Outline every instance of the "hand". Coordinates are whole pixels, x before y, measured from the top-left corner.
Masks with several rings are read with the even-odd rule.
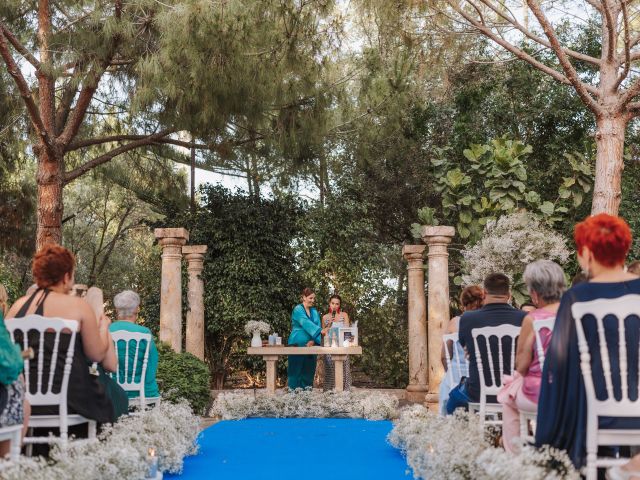
[[[111,323],[111,321],[109,317],[103,313],[100,317],[98,323],[100,329],[103,329],[108,330],[109,327]]]
[[[307,347],[311,347],[315,345],[315,342],[313,340],[309,340],[311,341],[308,341],[306,345]]]
[[[321,334],[326,336],[328,332],[330,329],[331,328],[327,327],[321,330]]]

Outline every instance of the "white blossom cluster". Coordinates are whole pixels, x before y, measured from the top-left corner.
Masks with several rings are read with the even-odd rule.
[[[218,395],[210,412],[210,416],[219,417],[224,420],[241,419],[249,417],[303,418],[363,418],[371,420],[379,420],[396,418],[398,410],[398,399],[394,396],[382,393],[378,393],[351,391],[339,392],[331,391],[325,392],[298,389],[272,395],[261,393],[250,394],[243,391],[225,392]]]
[[[255,321],[253,320],[246,323],[244,328],[247,335],[253,335],[256,331],[260,333],[269,333],[271,330],[271,326],[267,322],[261,321]]]
[[[464,285],[480,284],[489,273],[504,273],[514,282],[521,277],[526,265],[536,260],[545,259],[555,261],[561,265],[567,261],[570,254],[564,238],[558,233],[543,224],[531,213],[524,211],[500,217],[497,221],[489,221],[485,227],[482,239],[476,244],[462,251],[465,274],[461,277]]]
[[[200,418],[194,415],[186,402],[175,404],[163,401],[159,406],[140,414],[126,417],[111,426],[105,427],[96,440],[78,440],[71,442],[67,448],[53,447],[50,453],[50,459],[21,457],[18,461],[0,471],[0,478],[8,480],[35,480],[70,479],[99,480],[108,478],[145,479],[148,467],[147,458],[149,448],[154,448],[158,456],[160,470],[175,473],[181,472],[184,457],[197,453],[196,441],[200,428]]]
[[[403,451],[415,477],[426,480],[433,479],[464,480],[512,480],[517,473],[518,480],[578,480],[580,477],[564,452],[548,448],[537,450],[531,447],[524,447],[518,455],[509,454],[502,449],[493,447],[481,428],[477,416],[459,413],[452,416],[443,417],[429,411],[422,406],[412,406],[401,411],[400,415],[388,437],[390,444]]]

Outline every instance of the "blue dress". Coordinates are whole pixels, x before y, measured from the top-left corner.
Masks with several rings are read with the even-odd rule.
[[[319,314],[315,308],[309,308],[309,315],[302,304],[298,304],[293,310],[291,316],[292,326],[292,330],[287,343],[291,346],[305,347],[309,341],[313,341],[315,345],[320,345],[321,337],[321,322]],[[288,386],[290,389],[303,388],[312,388],[316,365],[316,355],[290,355],[288,358]]]
[[[442,380],[439,389],[439,410],[441,415],[446,415],[446,406],[451,390],[459,384],[462,376],[468,376],[468,364],[465,357],[465,353],[463,348],[457,340],[453,346],[455,350],[451,360],[451,365]]]
[[[537,446],[548,445],[566,450],[576,468],[584,467],[586,460],[587,403],[584,383],[581,371],[576,329],[571,310],[573,303],[605,298],[611,299],[630,294],[640,294],[640,279],[628,281],[612,283],[583,283],[572,288],[563,295],[557,315],[551,342],[547,352],[543,370],[537,420],[536,439]],[[613,379],[614,393],[619,399],[620,388],[617,320],[606,316],[604,323]],[[598,335],[594,318],[584,320],[585,335],[592,351],[592,368],[594,372],[602,371],[600,356],[593,347],[597,344]],[[631,372],[638,371],[638,348],[630,348],[628,352],[628,386],[631,399],[638,395],[638,375]],[[640,411],[638,418],[617,419],[609,417],[600,417],[600,428],[640,428]],[[637,345],[640,334],[640,317],[631,316],[626,319],[625,326],[628,345]],[[597,398],[606,398],[605,378],[601,375],[593,378]]]

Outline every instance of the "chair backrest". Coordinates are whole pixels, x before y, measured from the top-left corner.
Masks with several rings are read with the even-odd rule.
[[[624,321],[631,316],[640,317],[640,294],[630,294],[621,297],[610,299],[598,299],[586,302],[577,302],[572,305],[572,312],[576,327],[580,357],[580,365],[585,384],[589,416],[636,417],[640,416],[640,391],[636,391],[635,395],[630,395],[628,379],[633,377],[637,383],[640,370],[640,343],[637,331],[628,337],[634,339],[632,344],[627,343],[627,329]],[[620,400],[615,399],[614,382],[610,353],[617,346],[618,360],[615,382],[619,387]],[[617,330],[617,342],[607,345],[607,335],[611,340],[611,327],[615,324],[609,323],[609,328],[605,328],[604,317],[615,317]],[[590,337],[591,345],[589,345],[585,331],[585,318],[595,318],[596,338]],[[593,380],[596,376],[605,380],[606,398],[598,399]],[[599,358],[601,364],[596,372],[592,371],[592,358]],[[636,320],[635,325],[640,329],[640,320]],[[635,358],[635,365],[628,362]]]
[[[447,369],[447,375],[450,375],[453,381],[459,380],[462,376],[466,376],[468,373],[468,369],[466,359],[460,353],[462,348],[458,348],[458,342],[459,336],[457,332],[455,333],[447,334],[443,335],[443,339]],[[453,354],[453,359],[450,354],[449,345],[450,341],[452,345],[451,351]],[[452,360],[455,360],[455,372],[453,368]]]
[[[548,318],[539,320],[534,320],[533,325],[536,343],[536,348],[541,369],[543,367],[545,358],[545,354],[540,333],[543,329],[547,329],[553,331],[554,326],[555,322],[555,317]]]
[[[514,369],[515,363],[516,342],[520,332],[520,327],[509,324],[506,324],[497,326],[476,328],[471,331],[474,342],[475,354],[478,369],[481,388],[481,400],[485,399],[487,395],[497,395],[500,389],[503,375],[511,375]],[[511,338],[509,361],[505,367],[503,351],[505,338]],[[497,338],[498,352],[498,370],[496,371],[496,362],[490,344],[490,339],[493,337]],[[486,348],[487,362],[483,362],[481,351],[479,347],[481,341]],[[490,373],[491,385],[487,384],[484,371],[487,367]]]
[[[124,369],[119,363],[117,371],[111,374],[112,378],[126,391],[138,391],[143,402],[145,395],[145,379],[151,341],[152,337],[150,333],[135,332],[131,332],[123,330],[112,331],[111,334],[119,361],[122,357],[119,354],[121,346],[124,346]],[[136,382],[136,373],[140,371],[140,380]],[[145,342],[144,350],[140,350],[140,343]],[[139,365],[140,353],[142,353],[142,365]],[[123,375],[119,375],[122,371]]]
[[[34,359],[24,359],[24,371],[26,383],[26,392],[27,398],[31,405],[58,405],[60,416],[67,415],[67,392],[75,346],[75,342],[79,321],[59,318],[45,317],[33,313],[22,318],[7,319],[5,323],[13,341],[16,342],[16,332],[22,332],[22,348],[25,350],[30,347],[34,349]],[[58,352],[62,334],[70,336],[63,366],[58,361]],[[51,352],[45,352],[45,332],[55,335]],[[60,376],[60,368],[62,368],[60,391],[56,393],[52,392],[54,379]],[[36,378],[31,380],[30,362],[37,362]],[[45,360],[49,360],[50,364],[45,377]],[[34,380],[37,388],[35,393],[31,392],[31,386]],[[29,335],[33,331],[37,335]]]

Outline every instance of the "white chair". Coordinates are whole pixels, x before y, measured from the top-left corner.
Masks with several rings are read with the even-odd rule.
[[[597,457],[598,446],[640,446],[640,429],[599,429],[599,417],[640,418],[640,392],[636,392],[635,400],[631,400],[628,384],[628,375],[637,378],[640,371],[640,364],[629,365],[628,351],[639,352],[640,342],[627,346],[625,321],[630,315],[640,316],[640,295],[632,294],[613,299],[599,299],[587,302],[577,302],[572,305],[572,313],[575,320],[580,356],[580,364],[585,386],[587,402],[587,423],[586,446],[587,453],[586,480],[596,480],[598,467],[607,467],[626,463],[628,459]],[[615,399],[613,381],[609,351],[615,347],[607,344],[604,318],[608,316],[615,317],[617,324],[619,371],[615,382],[620,384],[620,400]],[[595,319],[598,337],[596,346],[590,347],[585,336],[584,317]],[[604,377],[606,390],[606,398],[597,399],[593,376]],[[599,356],[601,361],[601,369],[592,372],[592,356]],[[605,392],[597,392],[601,395]]]
[[[31,346],[36,354],[33,360],[25,359],[24,366],[27,399],[32,406],[57,406],[59,414],[43,415],[32,414],[29,419],[29,430],[36,428],[59,428],[59,438],[51,435],[39,437],[28,436],[23,439],[24,444],[44,443],[49,444],[58,443],[65,447],[69,441],[68,434],[68,427],[88,423],[89,433],[89,438],[96,438],[96,422],[88,419],[78,414],[68,414],[67,397],[68,386],[75,346],[76,333],[78,328],[78,321],[58,318],[50,318],[32,314],[22,318],[5,320],[5,324],[14,342],[16,332],[22,332],[22,347],[24,351]],[[59,365],[58,358],[58,352],[60,341],[62,335],[70,335],[69,344],[66,352],[64,365]],[[52,352],[45,352],[45,333],[55,334]],[[58,375],[61,368],[62,374],[60,391],[56,393],[52,391],[54,375]],[[37,361],[36,378],[32,384],[30,380],[30,361]],[[50,368],[45,381],[44,361],[45,353],[50,359]],[[36,332],[37,336],[34,343],[30,345],[29,332]],[[37,388],[35,393],[30,392],[34,382]]]
[[[471,330],[474,343],[475,353],[479,376],[480,386],[480,403],[469,403],[470,411],[479,413],[482,428],[487,424],[500,426],[502,422],[498,417],[502,412],[502,405],[498,403],[487,403],[487,396],[496,396],[499,392],[502,385],[497,383],[501,380],[503,375],[510,375],[514,370],[515,362],[516,344],[520,331],[520,327],[508,324],[498,326],[477,328]],[[497,339],[498,349],[498,370],[495,369],[495,359],[490,346],[490,340],[493,336]],[[506,337],[511,339],[509,361],[505,368],[503,350]],[[487,361],[483,362],[479,344],[479,339],[484,339],[482,344],[486,347]],[[485,367],[489,369],[491,384],[487,384],[484,371]],[[486,419],[491,416],[491,420]]]
[[[541,369],[543,368],[545,359],[545,354],[540,333],[544,328],[552,331],[555,323],[555,317],[538,320],[533,321],[533,326],[538,357]],[[520,412],[520,437],[528,442],[534,442],[535,429],[537,418],[537,413],[527,412]],[[530,423],[532,427],[533,435],[529,435],[529,427]]]
[[[21,433],[23,428],[23,424],[19,424],[6,427],[0,428],[0,442],[8,440],[10,441],[10,460],[14,461],[18,459],[20,455],[21,445]]]
[[[446,363],[447,365],[447,370],[446,375],[450,377],[455,386],[455,380],[468,375],[468,365],[466,359],[460,355],[460,349],[456,347],[459,337],[458,332],[454,333],[443,335],[443,339]],[[456,371],[453,370],[451,361],[455,359]],[[453,352],[453,359],[451,357],[449,347],[449,342],[451,342],[451,352]],[[453,376],[457,373],[457,377]]]
[[[132,398],[129,402],[130,407],[139,405],[140,409],[144,410],[147,405],[155,404],[156,406],[161,402],[159,397],[145,398],[145,380],[152,336],[148,333],[134,332],[119,330],[111,333],[117,355],[120,352],[119,345],[124,347],[124,369],[121,370],[119,364],[117,372],[111,373],[112,378],[126,391],[131,391],[138,392],[138,398]],[[140,345],[144,340],[145,344],[144,351],[141,352]],[[136,381],[136,374],[139,370],[140,374],[139,381]],[[139,364],[140,353],[142,353],[142,365]],[[133,361],[129,362],[130,357]]]

